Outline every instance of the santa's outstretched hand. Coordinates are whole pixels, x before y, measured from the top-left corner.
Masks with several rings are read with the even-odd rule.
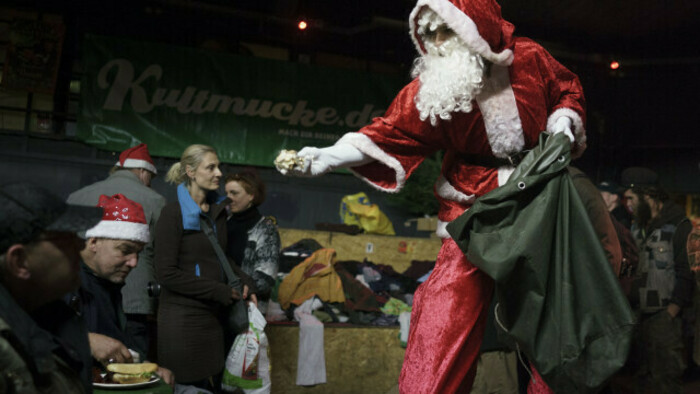
[[[357,166],[364,164],[372,160],[371,158],[363,153],[353,146],[348,144],[338,144],[324,148],[308,147],[302,148],[299,152],[289,151],[282,151],[275,161],[275,165],[278,171],[284,175],[312,177],[322,175],[338,168]]]

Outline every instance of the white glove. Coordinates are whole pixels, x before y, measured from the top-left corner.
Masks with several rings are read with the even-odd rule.
[[[554,125],[553,134],[564,133],[569,139],[572,144],[573,144],[575,140],[574,136],[572,132],[572,121],[569,117],[565,116],[560,116],[556,121]]]
[[[341,167],[351,167],[361,165],[372,161],[372,158],[366,155],[353,146],[346,144],[341,144],[323,148],[307,147],[300,150],[296,155],[303,160],[303,164],[284,171],[278,168],[283,175],[306,176],[319,176]]]

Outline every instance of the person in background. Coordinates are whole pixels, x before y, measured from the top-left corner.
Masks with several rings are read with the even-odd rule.
[[[633,226],[631,226],[631,231],[644,233],[647,226],[651,218],[650,206],[644,203],[643,192],[644,188],[658,184],[658,175],[653,170],[643,167],[631,167],[624,170],[621,175],[621,179],[624,190],[623,194],[625,207],[632,214],[633,220]],[[641,238],[634,236],[638,240]],[[642,238],[645,235],[641,234]]]
[[[682,376],[687,366],[683,333],[682,311],[691,304],[694,280],[688,261],[687,241],[693,226],[685,215],[684,209],[672,201],[669,196],[658,184],[658,177],[652,170],[640,167],[631,167],[622,172],[623,184],[628,185],[625,195],[629,208],[635,215],[632,232],[640,250],[637,272],[632,284],[631,298],[633,308],[639,313],[639,334],[633,345],[633,358],[639,360],[636,393],[682,393]]]
[[[156,227],[155,242],[155,261],[156,275],[161,286],[160,302],[158,314],[158,362],[174,372],[178,384],[189,385],[215,392],[220,391],[225,355],[233,341],[233,333],[225,332],[223,324],[225,307],[242,298],[255,301],[253,281],[233,263],[232,268],[244,284],[242,293],[237,289],[229,287],[214,247],[200,225],[200,220],[206,220],[214,230],[222,249],[226,249],[227,240],[226,219],[226,208],[228,200],[219,197],[216,192],[220,185],[222,174],[219,168],[219,160],[215,150],[209,146],[196,144],[186,148],[179,161],[172,166],[166,176],[166,181],[177,185],[177,201],[165,206]]]
[[[145,353],[140,354],[132,349],[135,342],[128,332],[122,304],[122,289],[128,276],[136,266],[139,254],[150,240],[150,233],[142,206],[120,194],[109,197],[104,195],[100,197],[98,206],[104,210],[102,220],[85,233],[87,240],[85,247],[80,253],[82,283],[79,289],[65,298],[68,302],[83,318],[87,327],[91,353],[96,362],[104,365],[115,362],[120,363],[138,362],[147,358]],[[173,377],[171,372],[165,368],[159,367],[156,373],[169,385],[173,385]]]
[[[610,215],[611,220],[616,232],[622,254],[622,259],[618,276],[625,295],[629,297],[631,289],[631,282],[639,261],[639,251],[635,241],[630,230],[632,225],[633,217],[629,208],[624,204],[622,196],[624,189],[611,181],[603,181],[598,184],[597,187]]]
[[[604,252],[616,277],[620,277],[623,258],[621,244],[613,221],[614,219],[610,213],[608,204],[602,194],[598,192],[599,188],[590,180],[586,174],[579,169],[573,166],[569,166],[568,170],[575,188],[585,207],[589,219],[599,239]]]
[[[240,266],[244,272],[253,278],[257,290],[258,308],[265,315],[267,303],[275,283],[279,265],[280,239],[275,222],[272,218],[262,216],[257,207],[264,202],[266,195],[265,185],[254,172],[241,172],[229,175],[225,179],[225,191],[230,202],[228,206],[229,214],[227,221],[228,242],[226,251],[230,258]]]
[[[67,293],[75,290],[80,284],[80,251],[85,243],[76,234],[94,226],[103,215],[100,208],[70,206],[44,189],[27,183],[18,183],[0,186],[0,393],[92,393],[91,360],[87,332],[82,320],[60,299]]]
[[[70,194],[67,200],[70,204],[96,206],[101,195],[113,195],[119,193],[140,204],[144,210],[150,233],[153,234],[161,210],[166,204],[165,198],[150,188],[152,178],[157,175],[157,170],[151,157],[146,144],[141,144],[123,151],[120,155],[108,178],[85,187]],[[150,348],[149,337],[155,329],[155,299],[148,295],[148,284],[155,281],[153,265],[153,243],[149,239],[140,255],[138,263],[127,278],[126,283],[122,290],[123,307],[127,321],[127,331],[134,341],[133,348],[142,354],[148,354]]]
[[[597,187],[611,215],[621,224],[628,229],[631,229],[632,218],[632,214],[622,202],[621,196],[623,192],[622,188],[610,181],[603,181],[598,184]]]

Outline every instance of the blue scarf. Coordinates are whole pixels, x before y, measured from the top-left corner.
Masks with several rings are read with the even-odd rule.
[[[183,219],[183,226],[185,230],[201,231],[199,218],[201,214],[206,217],[197,203],[192,198],[184,182],[177,186],[177,195],[180,206]],[[214,191],[209,191],[206,196],[206,201],[211,205],[219,203],[225,199],[225,196],[220,196]],[[213,227],[215,232],[217,230]]]

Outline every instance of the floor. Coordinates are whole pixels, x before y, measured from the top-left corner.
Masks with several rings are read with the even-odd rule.
[[[684,379],[684,390],[683,394],[700,394],[700,367],[694,365],[689,368],[686,372]],[[384,394],[399,394],[398,384]],[[633,394],[633,391],[630,385],[627,389],[622,391],[616,394]],[[504,394],[512,394],[510,393],[501,393]],[[479,393],[472,393],[475,394],[481,394]]]

